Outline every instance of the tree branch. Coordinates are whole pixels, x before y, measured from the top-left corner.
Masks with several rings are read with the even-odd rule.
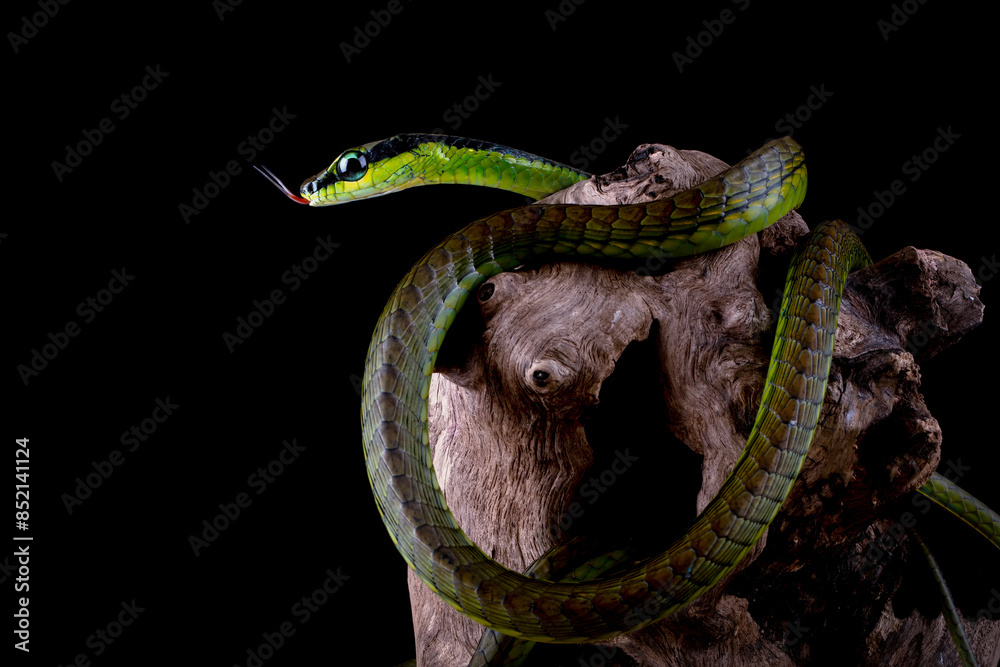
[[[763,297],[779,290],[796,240],[808,230],[798,213],[791,213],[761,234],[715,252],[664,265],[651,261],[626,270],[571,263],[550,264],[495,276],[490,297],[466,308],[443,351],[431,390],[431,440],[439,481],[461,526],[485,552],[512,569],[523,570],[543,552],[571,535],[589,534],[597,545],[627,544],[659,553],[715,495],[743,449],[764,386],[776,297]],[[942,618],[895,617],[892,604],[907,560],[921,556],[900,533],[897,546],[887,544],[908,505],[908,495],[925,481],[941,460],[941,432],[919,393],[919,361],[937,354],[982,322],[978,288],[966,264],[936,252],[907,248],[851,277],[844,300],[823,416],[802,474],[769,532],[735,575],[674,616],[598,649],[608,665],[793,665],[839,657],[849,663],[918,664],[940,654],[945,664],[959,664]],[[708,154],[643,144],[622,168],[553,195],[551,202],[622,204],[663,198],[704,181],[727,166]],[[448,607],[410,573],[409,582],[419,665],[465,665],[483,629]],[[964,619],[982,663],[997,665],[1000,621]],[[559,659],[575,665],[581,649],[560,647]]]

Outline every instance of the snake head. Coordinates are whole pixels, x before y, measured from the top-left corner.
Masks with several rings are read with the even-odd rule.
[[[385,193],[380,190],[376,191],[370,168],[372,162],[371,149],[385,142],[374,142],[358,147],[349,149],[341,153],[328,168],[305,180],[302,184],[297,195],[278,178],[265,167],[254,165],[255,169],[263,175],[289,198],[299,203],[314,206],[327,206]]]
[[[339,155],[328,168],[305,180],[300,187],[300,194],[314,206],[332,205],[372,195],[367,192],[373,185],[370,172],[371,160],[369,150],[372,144],[346,150]]]
[[[401,140],[402,135],[385,140],[374,142],[345,150],[325,170],[303,181],[299,194],[313,206],[328,206],[382,195],[408,188],[421,182],[421,177],[413,172],[410,164],[417,158],[408,143]]]
[[[384,140],[373,142],[345,150],[324,170],[304,181],[300,189],[300,196],[312,206],[327,206],[384,195],[427,183],[440,182],[462,182],[457,180],[445,181],[440,179],[441,163],[448,164],[448,159],[441,156],[440,135],[400,134]]]

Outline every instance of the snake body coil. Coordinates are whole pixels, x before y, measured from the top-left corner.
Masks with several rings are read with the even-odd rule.
[[[424,582],[460,612],[505,634],[547,642],[580,642],[613,636],[642,627],[691,601],[722,578],[754,545],[785,499],[807,452],[825,390],[840,296],[847,273],[868,256],[844,224],[821,224],[791,266],[762,404],[745,452],[719,494],[688,531],[663,554],[635,565],[619,576],[585,584],[546,583],[508,570],[488,558],[465,536],[447,508],[433,470],[427,430],[427,398],[436,356],[445,334],[470,293],[492,275],[541,258],[626,259],[681,257],[715,249],[756,232],[796,207],[805,195],[806,175],[801,148],[789,138],[773,141],[721,175],[664,201],[626,206],[529,206],[500,213],[474,223],[443,241],[420,260],[396,288],[378,323],[368,353],[364,383],[362,419],[366,465],[383,522],[404,558]]]
[[[617,576],[588,581],[622,553],[583,565],[586,574],[556,584],[513,572],[490,559],[466,537],[448,509],[434,472],[428,438],[428,393],[437,355],[445,336],[466,299],[491,276],[537,260],[618,260],[685,257],[725,246],[757,232],[800,205],[806,191],[806,170],[800,145],[787,136],[771,142],[716,177],[666,200],[623,206],[537,205],[508,210],[475,222],[445,239],[418,261],[397,286],[378,321],[367,355],[362,398],[362,433],[367,471],[382,520],[405,561],[430,588],[460,612],[497,632],[533,641],[571,643],[599,640],[641,628],[686,605],[729,573],[757,542],[784,502],[807,454],[826,391],[840,300],[849,271],[871,261],[858,238],[840,221],[822,223],[813,230],[790,264],[761,405],[744,451],[721,490],[685,533],[660,555],[635,564]],[[517,150],[473,140],[435,135],[402,135],[345,151],[325,170],[305,181],[296,196],[266,170],[261,171],[292,199],[318,207],[378,195],[425,183],[463,183],[496,187],[539,198],[589,176],[583,172]],[[944,506],[1000,546],[1000,517],[937,473],[919,491]]]

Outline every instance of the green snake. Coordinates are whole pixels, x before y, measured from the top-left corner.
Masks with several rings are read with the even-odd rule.
[[[491,559],[466,537],[449,510],[434,471],[428,437],[428,395],[437,353],[460,308],[491,277],[529,262],[560,260],[608,261],[677,258],[710,251],[756,233],[797,207],[804,199],[807,177],[802,148],[787,136],[770,142],[736,165],[693,188],[651,203],[614,206],[532,205],[507,210],[476,221],[444,239],[412,267],[393,292],[379,320],[367,354],[362,397],[362,433],[367,471],[382,521],[404,559],[424,583],[455,609],[498,633],[530,641],[576,643],[606,639],[644,627],[690,603],[733,570],[757,542],[784,503],[806,457],[826,391],[840,300],[849,271],[871,262],[859,238],[840,220],[819,224],[790,263],[762,399],[746,447],[720,491],[689,529],[663,553],[627,566],[616,575],[594,580],[580,575],[556,582],[509,570]],[[497,187],[538,199],[589,177],[579,170],[504,146],[442,135],[400,135],[345,151],[329,167],[303,183],[297,196],[266,170],[261,171],[291,199],[312,206],[327,206],[431,183],[461,183]],[[1000,517],[937,473],[919,491],[952,511],[1000,546]]]

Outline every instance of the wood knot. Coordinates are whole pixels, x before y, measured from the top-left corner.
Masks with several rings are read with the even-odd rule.
[[[560,362],[550,358],[535,359],[526,366],[524,373],[525,385],[531,390],[541,395],[549,395],[557,392],[562,388],[571,384],[575,373],[571,368]]]

